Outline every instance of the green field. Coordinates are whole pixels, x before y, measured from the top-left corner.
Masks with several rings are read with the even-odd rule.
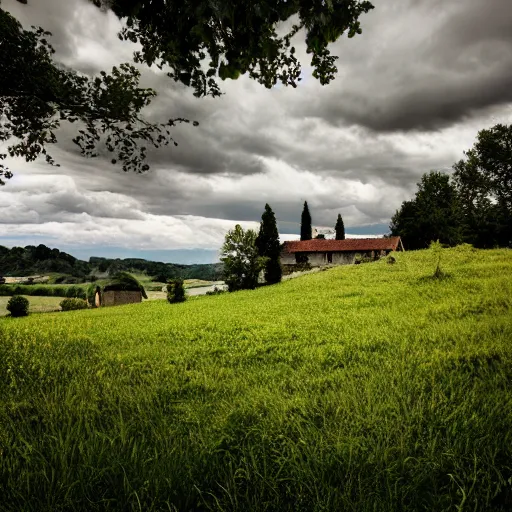
[[[510,510],[512,506],[512,250],[475,251],[466,247],[442,250],[443,279],[432,279],[437,259],[432,251],[398,254],[394,266],[384,261],[332,269],[253,291],[195,298],[179,305],[155,300],[128,306],[0,320],[0,511],[124,510],[321,511],[443,511]]]
[[[65,297],[57,297],[35,296],[25,296],[29,301],[29,312],[33,313],[52,312],[60,310],[60,303]],[[0,296],[0,317],[8,315],[9,313],[6,308],[8,302],[11,296]]]

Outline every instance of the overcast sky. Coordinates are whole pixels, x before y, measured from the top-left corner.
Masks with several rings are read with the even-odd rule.
[[[199,128],[184,124],[173,131],[179,146],[162,149],[150,155],[151,172],[145,175],[125,174],[106,159],[83,159],[71,141],[73,131],[65,127],[59,134],[59,146],[52,151],[61,168],[15,160],[8,162],[16,176],[0,189],[0,244],[9,246],[44,243],[86,258],[91,255],[138,256],[166,260],[201,262],[214,261],[226,231],[236,224],[256,228],[267,201],[278,218],[282,241],[298,234],[302,203],[307,199],[315,226],[332,226],[341,212],[348,233],[384,233],[394,212],[413,194],[420,176],[432,169],[450,172],[451,167],[473,144],[478,130],[500,123],[512,123],[512,0],[374,0],[375,9],[361,18],[363,34],[352,39],[344,38],[332,46],[339,57],[337,80],[323,87],[312,77],[303,45],[296,44],[303,63],[303,80],[297,90],[280,86],[270,90],[246,78],[221,82],[223,97],[194,99],[192,91],[177,85],[158,70],[143,69],[143,84],[160,92],[146,114],[153,120],[182,116],[201,122]],[[116,38],[121,23],[111,14],[102,12],[84,0],[28,0],[28,6],[12,0],[2,0],[2,8],[9,10],[26,26],[37,24],[52,32],[57,60],[89,75],[130,60],[134,46]]]

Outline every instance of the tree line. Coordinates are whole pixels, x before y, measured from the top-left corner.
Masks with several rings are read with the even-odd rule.
[[[408,249],[420,249],[428,247],[431,241],[438,240],[442,243],[451,246],[466,242],[478,248],[507,247],[512,246],[512,125],[497,124],[493,128],[481,130],[473,147],[464,153],[466,157],[454,164],[451,176],[438,171],[432,171],[422,176],[414,198],[404,202],[392,218],[390,226],[391,234],[401,236],[404,246]]]
[[[16,247],[8,248],[0,245],[0,276],[25,276],[44,273],[56,273],[65,274],[69,277],[62,276],[58,279],[59,283],[76,283],[89,281],[94,274],[103,274],[114,275],[120,272],[140,272],[152,277],[154,281],[165,282],[170,279],[201,279],[211,281],[216,281],[222,279],[223,269],[221,263],[207,264],[194,264],[188,265],[149,261],[141,258],[113,259],[101,257],[90,257],[89,262],[80,260],[60,250],[41,244],[37,246]]]

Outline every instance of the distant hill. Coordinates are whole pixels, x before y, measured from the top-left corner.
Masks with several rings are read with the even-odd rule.
[[[62,273],[78,278],[85,278],[92,275],[112,275],[119,271],[145,273],[158,281],[164,282],[172,278],[215,280],[221,279],[223,267],[221,263],[209,264],[196,264],[190,265],[155,262],[137,258],[118,259],[112,259],[101,257],[91,257],[88,262],[76,258],[55,248],[50,248],[42,244],[37,246],[15,247],[10,249],[0,245],[0,276],[23,276],[47,273]]]

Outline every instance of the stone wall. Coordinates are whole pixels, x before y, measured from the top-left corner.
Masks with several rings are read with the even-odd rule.
[[[356,253],[354,252],[341,252],[337,253],[333,253],[332,256],[332,264],[336,265],[340,265],[353,264],[355,259]]]
[[[292,265],[296,264],[296,260],[295,255],[294,253],[282,252],[281,255],[281,263],[285,265]]]
[[[317,267],[327,265],[342,265],[353,264],[358,253],[363,257],[367,257],[373,259],[375,255],[375,251],[363,252],[358,252],[354,251],[350,252],[345,251],[343,252],[332,252],[330,260],[329,259],[329,253],[324,252],[308,253],[307,252],[308,262],[312,267]],[[281,256],[281,263],[284,265],[291,265],[296,264],[296,253],[283,253]],[[388,251],[380,251],[381,255],[385,255]]]
[[[140,303],[142,300],[142,295],[140,291],[108,291],[103,293],[103,306],[113,306],[127,304],[136,303]]]

